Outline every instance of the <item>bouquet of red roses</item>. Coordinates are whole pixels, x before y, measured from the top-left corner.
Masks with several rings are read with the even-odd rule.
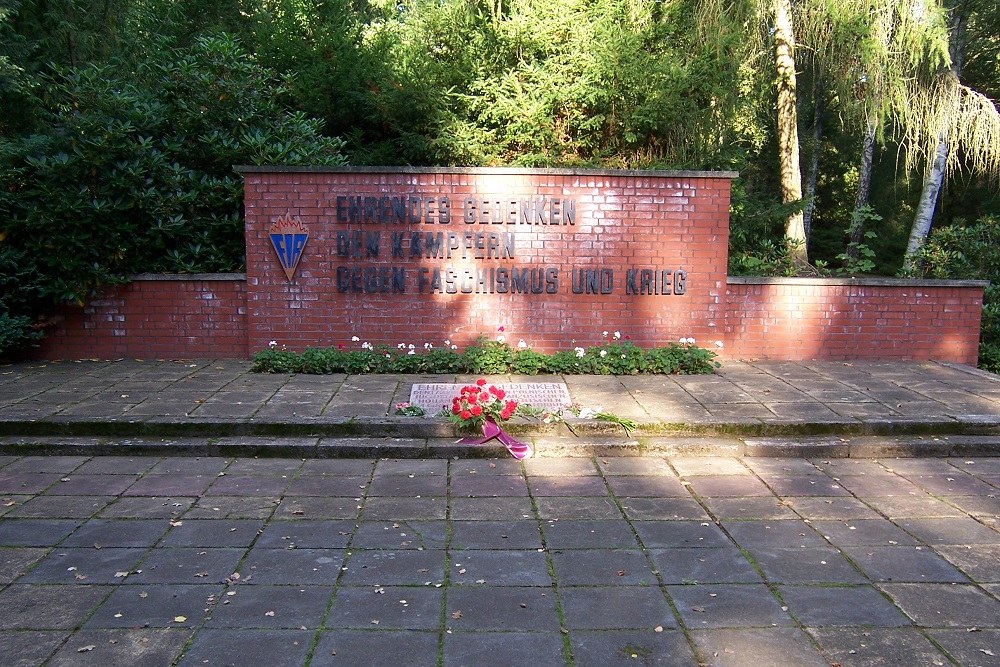
[[[479,378],[475,384],[462,387],[458,396],[453,397],[452,407],[448,415],[449,420],[461,429],[468,432],[483,431],[484,425],[488,422],[496,423],[509,420],[517,411],[518,403],[513,400],[505,400],[506,396],[505,391],[492,385],[487,388],[485,379]]]

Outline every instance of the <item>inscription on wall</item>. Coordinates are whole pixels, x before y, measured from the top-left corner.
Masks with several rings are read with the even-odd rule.
[[[682,296],[688,292],[687,270],[680,266],[639,266],[615,269],[602,266],[600,250],[591,265],[567,269],[556,266],[534,266],[519,250],[518,230],[542,231],[554,228],[576,228],[580,209],[575,198],[568,197],[480,195],[457,200],[431,193],[397,193],[380,195],[336,195],[330,203],[335,212],[332,250],[338,261],[335,268],[336,289],[341,293],[498,294],[536,295],[566,293],[589,295]],[[287,268],[288,261],[276,247],[279,261]],[[448,262],[462,261],[462,267]],[[295,219],[290,213],[282,218]]]

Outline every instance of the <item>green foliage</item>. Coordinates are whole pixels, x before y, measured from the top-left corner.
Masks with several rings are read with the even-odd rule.
[[[927,242],[919,252],[916,263],[920,271],[920,276],[942,279],[984,279],[992,281],[984,293],[979,366],[993,372],[1000,372],[1000,283],[1000,218],[988,216],[966,225],[961,222],[933,230]]]
[[[428,348],[422,352],[401,347],[393,348],[363,344],[361,349],[347,349],[342,345],[335,348],[310,348],[298,354],[274,345],[253,355],[252,369],[256,372],[322,374],[339,373],[427,373],[493,375],[577,374],[628,375],[640,373],[679,374],[711,374],[719,365],[714,352],[698,347],[689,341],[646,350],[627,341],[611,340],[590,347],[545,354],[528,349],[513,349],[503,341],[481,338],[462,353],[449,349]]]
[[[74,68],[57,68],[44,79],[46,126],[35,134],[0,140],[0,242],[17,252],[36,278],[42,295],[55,302],[81,302],[101,287],[125,281],[135,273],[145,271],[190,272],[238,270],[243,265],[242,178],[231,168],[236,164],[344,164],[341,140],[321,136],[318,122],[286,108],[287,90],[274,72],[256,65],[247,52],[228,36],[197,38],[189,49],[150,49],[133,73],[123,60]]]

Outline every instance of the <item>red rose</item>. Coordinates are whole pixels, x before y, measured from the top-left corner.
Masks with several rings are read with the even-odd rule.
[[[512,400],[506,402],[505,410],[508,410],[512,412],[517,409],[517,402]]]
[[[460,412],[460,418],[464,420],[468,420],[470,419],[472,415],[471,414],[468,410],[464,410]]]
[[[461,408],[457,402],[452,406],[452,414],[458,414],[461,412]]]
[[[478,405],[475,405],[471,406],[470,411],[472,415],[477,417],[481,415],[482,413],[482,408]]]
[[[501,400],[505,398],[505,391],[501,389],[497,389],[495,395],[498,400]]]
[[[505,409],[501,412],[501,416],[500,414],[502,420],[509,420],[513,412],[507,409]]]
[[[476,381],[476,386],[477,384],[480,388],[481,387],[486,385],[486,381],[484,378],[480,378]]]
[[[480,394],[479,393],[478,400],[484,403],[490,400],[490,396],[488,393],[484,392]]]

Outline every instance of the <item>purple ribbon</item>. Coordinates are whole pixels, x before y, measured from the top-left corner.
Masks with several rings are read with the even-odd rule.
[[[483,425],[483,437],[479,438],[473,437],[463,438],[459,443],[470,445],[481,445],[491,440],[496,439],[503,444],[514,458],[518,460],[522,460],[528,458],[532,455],[532,450],[530,446],[515,439],[498,426],[493,420],[487,419]]]

